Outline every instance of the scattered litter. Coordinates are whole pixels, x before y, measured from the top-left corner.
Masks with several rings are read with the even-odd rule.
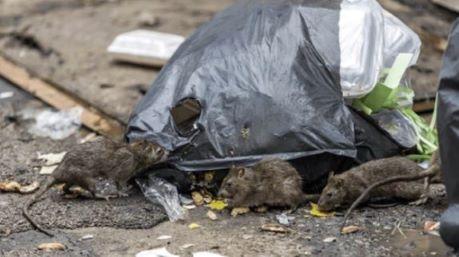
[[[180,204],[179,195],[176,186],[173,185],[164,180],[153,175],[150,175],[146,178],[140,178],[136,179],[137,184],[139,185],[143,193],[151,202],[156,203],[160,203],[165,210],[168,216],[170,221],[185,220],[187,215],[187,210],[183,208]]]
[[[35,181],[30,184],[26,186],[22,186],[19,188],[19,192],[23,194],[27,194],[35,192],[40,187],[40,183],[37,181]]]
[[[14,92],[3,92],[1,93],[0,94],[0,99],[4,99],[13,97],[14,96]]]
[[[184,205],[191,205],[193,204],[193,200],[189,198],[182,195],[179,195],[180,202]]]
[[[90,240],[94,239],[94,235],[90,234],[88,234],[83,236],[82,236],[80,240],[84,241],[85,240]]]
[[[164,235],[160,236],[156,239],[159,240],[168,240],[172,238],[172,236],[167,235]]]
[[[65,245],[64,245],[60,243],[55,242],[51,243],[45,243],[38,245],[38,248],[39,250],[50,251],[65,250]]]
[[[196,229],[202,227],[198,224],[196,223],[192,223],[188,225],[188,228],[191,229]]]
[[[79,107],[75,107],[67,110],[57,111],[47,109],[39,112],[35,110],[25,110],[23,114],[25,118],[31,118],[35,119],[35,123],[29,128],[28,132],[34,135],[42,137],[47,137],[51,138],[55,140],[60,140],[66,138],[71,135],[77,132],[81,125],[81,121],[80,118],[83,110]]]
[[[96,138],[97,140],[98,135],[97,134],[92,132],[92,133],[87,134],[83,139],[81,139],[79,143],[81,144],[84,143],[94,141]]]
[[[222,255],[210,252],[205,252],[205,251],[203,252],[199,252],[193,253],[193,257],[225,257]]]
[[[205,204],[209,204],[213,201],[212,199],[212,195],[208,194],[204,194],[203,200]]]
[[[67,152],[62,152],[60,153],[56,153],[42,154],[38,153],[38,159],[46,161],[45,166],[50,166],[58,164],[61,162]]]
[[[206,206],[213,210],[217,210],[219,211],[225,209],[227,207],[227,203],[223,202],[225,201],[218,200],[214,200],[212,201]]]
[[[196,246],[195,245],[195,244],[185,244],[183,245],[179,248],[186,249]]]
[[[352,226],[347,226],[342,229],[341,232],[343,234],[349,234],[357,232],[362,230],[362,228],[358,226],[350,225]]]
[[[276,215],[276,218],[279,223],[283,225],[287,225],[286,226],[290,225],[290,221],[294,220],[296,218],[292,216],[289,216],[285,213],[281,213],[283,214]]]
[[[261,228],[262,231],[266,231],[278,233],[288,233],[288,230],[284,227],[278,224],[263,224]]]
[[[60,152],[62,153],[58,153],[42,154],[38,153],[38,159],[43,160],[47,161],[46,162],[41,168],[39,174],[43,175],[47,175],[52,174],[64,157],[67,152]]]
[[[39,174],[44,175],[49,175],[53,173],[54,171],[58,166],[59,165],[55,165],[51,166],[42,166],[40,170]]]
[[[4,228],[0,227],[0,236],[6,237],[10,235],[12,232],[13,231],[9,228]]]
[[[242,239],[246,240],[254,238],[253,237],[253,235],[244,234],[243,236],[242,234]]]
[[[311,203],[311,207],[310,214],[315,217],[322,217],[320,218],[330,217],[335,215],[335,212],[323,212],[318,209],[318,205],[313,203]]]
[[[21,186],[18,182],[13,181],[11,182],[0,182],[0,191],[9,192],[15,192],[19,191],[19,190]]]
[[[159,66],[163,66],[175,52],[184,40],[184,37],[177,35],[145,30],[135,30],[137,31],[128,32],[117,36],[110,46],[108,48],[108,52],[112,54],[118,60],[143,65],[148,65],[157,67]]]
[[[138,24],[139,26],[150,27],[154,27],[158,25],[159,25],[160,21],[159,18],[150,12],[144,11],[145,12],[141,12],[137,19],[138,20]]]
[[[217,215],[212,211],[210,209],[207,213],[207,217],[212,220],[216,220],[218,219]]]
[[[334,242],[338,239],[335,237],[328,237],[324,239],[323,242],[328,243]]]
[[[255,212],[260,213],[266,213],[268,211],[268,207],[266,206],[260,206],[255,208]]]
[[[246,207],[242,207],[238,208],[233,208],[231,211],[231,216],[235,217],[239,215],[245,214],[250,212],[250,209]]]
[[[200,193],[196,191],[193,191],[191,195],[193,200],[195,204],[195,205],[200,206],[204,204],[204,198],[201,193]]]
[[[35,181],[28,185],[24,186],[23,186],[19,183],[15,181],[10,181],[8,182],[0,182],[0,191],[7,192],[18,192],[23,194],[27,194],[32,193],[38,189],[40,185],[39,182]]]
[[[188,210],[195,209],[196,207],[196,205],[192,204],[188,204],[190,205],[185,205],[182,207]]]
[[[214,172],[206,172],[204,175],[204,181],[208,183],[211,183],[213,180],[215,175]]]
[[[440,227],[440,222],[430,221],[426,221],[424,224],[424,228],[423,230],[425,233],[437,236],[439,236],[439,232],[438,231]]]
[[[178,255],[174,255],[169,252],[168,252],[166,248],[158,248],[156,249],[143,251],[136,254],[136,257],[179,257]]]

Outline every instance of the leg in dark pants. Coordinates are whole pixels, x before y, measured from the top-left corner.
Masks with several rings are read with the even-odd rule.
[[[449,45],[444,57],[442,70],[440,77],[440,85],[438,93],[438,116],[437,125],[439,133],[441,162],[443,173],[444,182],[446,187],[449,205],[448,209],[443,214],[441,220],[440,234],[445,243],[458,250],[459,248],[459,19],[454,24],[449,41]]]

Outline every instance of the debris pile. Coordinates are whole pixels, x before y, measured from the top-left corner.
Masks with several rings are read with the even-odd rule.
[[[210,203],[215,199],[208,185],[213,182],[216,174],[231,168],[224,181],[217,180],[217,188],[221,185],[219,196],[226,199],[233,216],[248,212],[249,208],[289,206],[294,209],[299,203],[315,200],[311,196],[305,199],[302,192],[313,187],[316,194],[329,182],[318,205],[312,204],[311,215],[321,217],[327,217],[334,214],[325,212],[350,205],[366,188],[384,178],[401,174],[407,170],[417,173],[423,170],[415,163],[400,157],[401,163],[410,162],[393,170],[396,174],[385,174],[383,167],[393,159],[375,163],[374,171],[367,165],[360,168],[365,174],[352,174],[351,167],[374,160],[409,153],[408,158],[418,161],[429,160],[438,147],[434,118],[430,126],[412,110],[414,94],[405,75],[408,68],[416,64],[420,52],[421,42],[418,36],[402,22],[386,11],[375,1],[332,1],[319,6],[314,2],[283,1],[250,1],[238,3],[225,10],[183,42],[138,105],[131,116],[126,136],[129,141],[144,138],[156,142],[172,153],[167,163],[179,172],[207,172],[209,178],[194,179],[191,196],[196,207]],[[413,200],[421,197],[421,186],[411,196],[402,190],[393,196]],[[291,161],[277,170],[264,167],[264,163],[273,163],[275,159]],[[371,196],[390,197],[390,185],[377,189]],[[362,180],[358,190],[351,191],[354,180]],[[373,172],[376,176],[366,182],[365,175]],[[281,215],[280,224],[288,224],[289,220]],[[218,219],[211,211],[206,214],[211,219]],[[295,179],[285,172],[293,169]],[[343,175],[329,176],[332,171]],[[178,196],[174,196],[174,202],[179,203]],[[328,33],[311,33],[318,30]],[[319,19],[326,14],[327,20]],[[165,195],[156,195],[160,200]]]

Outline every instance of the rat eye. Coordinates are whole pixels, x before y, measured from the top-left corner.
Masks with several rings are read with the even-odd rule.
[[[232,186],[232,183],[231,182],[227,182],[226,185],[230,187]]]
[[[328,192],[326,195],[328,196],[326,197],[332,197],[333,195],[333,193],[332,192]]]

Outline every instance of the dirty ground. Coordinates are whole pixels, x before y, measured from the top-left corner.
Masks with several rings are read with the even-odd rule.
[[[342,216],[321,219],[310,216],[308,205],[289,215],[295,217],[285,234],[261,231],[261,225],[269,223],[277,223],[275,216],[281,214],[279,210],[261,214],[250,213],[233,218],[227,212],[217,213],[219,220],[213,221],[206,217],[207,208],[201,207],[190,211],[190,219],[183,223],[170,223],[161,208],[148,202],[138,191],[128,198],[105,201],[86,199],[65,199],[54,188],[30,211],[38,222],[58,234],[52,239],[33,230],[21,215],[20,208],[28,196],[12,193],[0,193],[0,256],[132,256],[141,251],[165,246],[172,253],[187,257],[199,250],[211,251],[227,256],[456,256],[441,241],[439,236],[422,233],[425,220],[438,221],[441,213],[446,208],[446,200],[440,189],[435,199],[424,206],[401,205],[384,209],[363,208],[353,214],[347,224],[361,226],[364,230],[348,235],[338,235],[338,229],[341,224]],[[229,0],[221,1],[199,0],[190,5],[188,1],[181,0],[159,1],[135,0],[39,0],[0,0],[0,51],[11,59],[79,96],[118,120],[126,122],[132,108],[148,88],[158,71],[112,62],[104,50],[117,34],[142,27],[136,18],[143,12],[151,12],[159,20],[150,29],[187,36],[197,27],[233,1]],[[27,132],[28,122],[11,123],[13,111],[11,103],[16,103],[16,111],[28,108],[44,108],[44,104],[0,81],[0,92],[15,91],[14,98],[0,99],[0,181],[11,179],[23,183],[44,179],[38,172],[40,164],[36,153],[60,153],[77,143],[89,132],[82,128],[79,133],[60,141],[35,137]],[[426,33],[422,38],[424,47],[418,66],[412,70],[413,85],[418,100],[430,99],[435,91],[443,46],[438,38],[445,40],[454,14],[431,4],[429,0],[379,0],[382,4],[416,31],[420,29]],[[66,246],[66,250],[46,253],[36,249],[38,245],[47,242],[60,242]],[[192,221],[202,226],[192,230],[187,227]],[[172,236],[167,240],[156,239],[164,235]],[[81,239],[92,234],[92,239]],[[188,248],[182,247],[188,244],[195,244]]]

